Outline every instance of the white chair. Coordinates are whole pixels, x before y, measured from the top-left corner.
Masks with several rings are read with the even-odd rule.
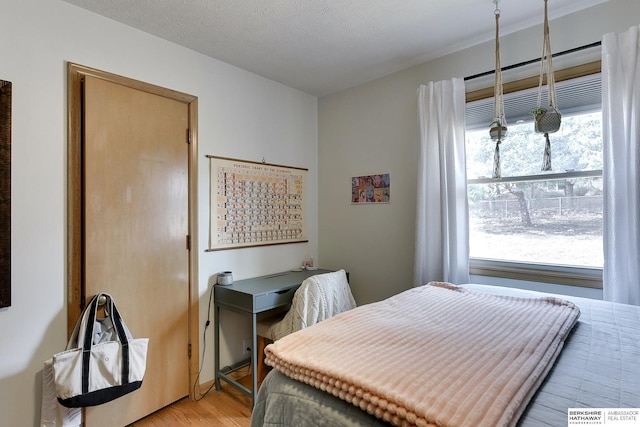
[[[305,279],[295,293],[293,297],[290,309],[283,316],[280,314],[257,322],[258,352],[261,358],[261,362],[257,364],[258,368],[258,380],[262,379],[264,375],[264,349],[269,342],[275,341],[289,334],[313,325],[342,312],[355,308],[356,304],[350,289],[345,270],[315,275]]]

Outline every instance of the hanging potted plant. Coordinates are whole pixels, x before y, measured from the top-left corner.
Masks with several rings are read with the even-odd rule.
[[[508,128],[502,124],[500,120],[494,120],[490,125],[490,138],[494,141],[500,141],[506,138],[508,133]]]
[[[489,131],[491,140],[495,142],[494,159],[492,177],[496,179],[501,179],[500,151],[499,147],[501,143],[507,136],[506,115],[505,117],[502,78],[502,72],[500,62],[499,27],[499,23],[500,11],[498,7],[499,0],[493,0],[496,5],[495,12],[495,59],[496,64],[495,69],[494,96],[494,110],[493,121],[491,122]]]
[[[547,4],[547,0],[544,0],[543,48],[540,70],[537,107],[530,112],[534,115],[535,131],[545,135],[545,145],[543,158],[542,171],[548,171],[552,170],[551,163],[551,145],[549,135],[558,131],[561,124],[561,115],[557,107],[557,103],[555,87],[555,80],[552,59],[549,30]],[[548,90],[548,108],[541,107],[543,87],[543,81],[545,74]],[[547,65],[545,73],[545,64]]]
[[[556,107],[551,105],[547,108],[540,107],[532,109],[531,113],[534,117],[535,132],[543,134],[554,133],[559,130],[561,123],[561,114]]]

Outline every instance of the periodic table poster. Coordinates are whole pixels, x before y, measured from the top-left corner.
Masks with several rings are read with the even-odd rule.
[[[305,219],[305,190],[307,169],[255,162],[212,156],[207,156],[210,161],[210,227],[209,250],[218,250],[244,247],[302,242],[307,242]]]

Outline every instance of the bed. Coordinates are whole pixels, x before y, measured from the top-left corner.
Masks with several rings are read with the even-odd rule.
[[[640,408],[640,307],[562,295],[560,298],[579,308],[579,316],[573,324],[569,319],[562,327],[566,333],[552,352],[548,367],[539,371],[534,379],[525,379],[532,384],[531,392],[521,392],[518,398],[522,406],[509,407],[513,416],[499,423],[526,427],[567,425],[569,408]],[[265,379],[258,394],[252,415],[251,426],[307,426],[311,425],[348,426],[434,425],[413,419],[391,419],[380,414],[377,408],[360,404],[363,399],[339,396],[325,384],[304,378],[292,379],[295,375],[282,373],[288,369],[276,366]],[[508,296],[516,299],[549,297],[545,294],[503,287],[470,284],[459,287],[476,294]],[[407,364],[414,366],[427,365],[426,361],[409,360]],[[384,346],[386,341],[393,342],[388,333],[376,344]],[[334,366],[341,366],[340,357],[333,357]],[[429,393],[423,389],[418,393]]]

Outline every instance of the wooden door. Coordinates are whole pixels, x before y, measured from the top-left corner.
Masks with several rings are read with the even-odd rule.
[[[185,103],[104,80],[87,76],[84,85],[84,129],[83,146],[84,184],[83,190],[84,244],[84,294],[87,299],[101,291],[109,292],[114,298],[124,319],[134,336],[149,338],[146,374],[141,388],[124,397],[103,405],[86,409],[86,426],[124,426],[187,395],[189,391],[188,347],[189,271],[189,253],[186,242],[189,231],[189,187],[188,176],[189,146],[187,142],[189,116],[188,107]]]

